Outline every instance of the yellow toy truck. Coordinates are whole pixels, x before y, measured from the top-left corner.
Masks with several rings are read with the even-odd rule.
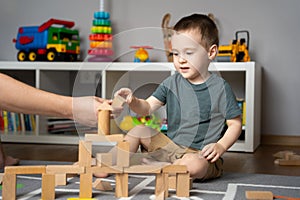
[[[246,62],[250,61],[249,50],[249,33],[250,32],[242,30],[244,31],[237,31],[235,34],[236,39],[232,40],[231,44],[227,45],[220,45],[218,49],[217,60],[219,62]],[[245,38],[241,38],[239,39],[238,35],[243,33],[244,34],[245,33],[247,37],[247,42]]]

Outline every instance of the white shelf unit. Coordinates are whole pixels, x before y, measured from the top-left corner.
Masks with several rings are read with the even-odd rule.
[[[140,95],[145,96],[150,95],[157,85],[163,80],[175,72],[173,64],[165,62],[142,63],[124,62],[102,63],[90,62],[72,62],[68,63],[64,62],[0,62],[0,72],[11,74],[18,73],[20,77],[25,72],[30,74],[26,78],[18,77],[22,81],[28,83],[37,88],[65,95],[70,95],[74,94],[73,89],[74,85],[90,85],[93,91],[97,87],[94,83],[101,74],[101,96],[104,98],[111,98],[113,92],[121,87],[129,87],[137,91],[145,91]],[[210,70],[218,72],[228,81],[239,98],[243,98],[246,102],[246,125],[244,128],[245,135],[244,139],[237,142],[229,149],[232,151],[253,152],[260,143],[260,110],[261,76],[261,68],[255,62],[237,63],[217,63],[211,63]],[[36,116],[37,128],[35,132],[17,133],[2,133],[1,137],[2,141],[7,142],[38,143],[67,144],[77,144],[80,136],[68,136],[49,134],[45,131],[45,125],[42,123],[41,116]],[[77,95],[86,95],[88,94],[79,92]],[[81,90],[88,91],[84,86]],[[28,77],[35,80],[27,80]],[[87,79],[92,78],[92,81]]]

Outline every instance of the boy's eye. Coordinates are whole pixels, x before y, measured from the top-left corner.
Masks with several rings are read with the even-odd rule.
[[[174,56],[178,56],[178,53],[176,52],[172,52],[170,53]]]
[[[185,53],[188,55],[192,55],[194,53],[190,51],[189,51]]]

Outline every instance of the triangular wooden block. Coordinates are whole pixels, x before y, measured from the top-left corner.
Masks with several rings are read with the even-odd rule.
[[[108,182],[103,181],[100,179],[96,179],[94,183],[93,184],[93,188],[98,190],[105,191],[112,191],[113,189],[110,183]]]

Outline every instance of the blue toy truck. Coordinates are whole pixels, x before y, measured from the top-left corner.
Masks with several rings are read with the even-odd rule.
[[[17,38],[13,40],[15,47],[19,50],[17,56],[18,61],[77,61],[80,53],[80,47],[79,34],[78,30],[70,29],[74,26],[74,22],[56,19],[51,19],[39,26],[29,26],[19,27],[18,31]]]

